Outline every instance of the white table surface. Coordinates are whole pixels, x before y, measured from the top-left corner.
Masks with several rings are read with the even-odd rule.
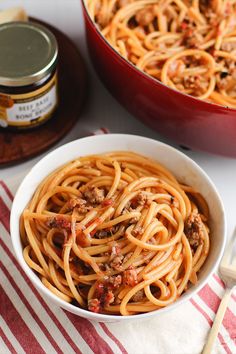
[[[75,43],[79,48],[87,64],[88,68],[90,82],[89,97],[86,106],[82,115],[73,129],[57,146],[80,137],[90,131],[95,130],[103,126],[107,127],[111,132],[118,133],[131,133],[146,136],[166,142],[178,148],[174,143],[165,139],[142,124],[121,107],[101,84],[91,66],[87,52],[82,14],[79,0],[0,0],[0,10],[12,6],[23,6],[30,15],[39,18],[56,26],[67,34]],[[196,161],[208,174],[215,184],[222,198],[225,207],[228,226],[228,234],[230,236],[236,223],[236,159],[221,157],[205,153],[193,151],[183,151],[190,157]],[[0,170],[0,178],[10,182],[16,189],[20,181],[29,170],[43,155],[29,161],[13,167],[5,168]]]

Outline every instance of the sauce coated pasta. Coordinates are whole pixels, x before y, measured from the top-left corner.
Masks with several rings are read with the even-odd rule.
[[[138,68],[168,86],[179,91],[207,101],[233,108],[236,108],[236,0],[85,0],[90,16],[100,29],[102,34],[114,48],[119,53]]]
[[[25,261],[37,274],[48,289],[63,300],[90,311],[107,314],[130,315],[157,310],[172,303],[193,284],[197,282],[199,271],[207,258],[210,247],[208,221],[208,207],[202,196],[191,187],[180,183],[165,167],[150,159],[132,152],[120,151],[97,155],[81,157],[59,168],[48,176],[39,186],[21,216],[20,229],[21,237],[24,248],[23,253]]]

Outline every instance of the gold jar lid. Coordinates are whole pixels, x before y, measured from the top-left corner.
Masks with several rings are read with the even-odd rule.
[[[19,87],[33,84],[38,82],[51,73],[55,66],[57,61],[58,51],[57,41],[53,33],[43,26],[33,22],[12,22],[0,25],[0,86]]]

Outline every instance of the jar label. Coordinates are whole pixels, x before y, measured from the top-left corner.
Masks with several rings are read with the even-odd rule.
[[[51,115],[55,109],[57,104],[57,78],[56,73],[53,78],[45,85],[39,89],[29,93],[14,95],[8,94],[10,95],[0,94],[0,127],[6,127],[11,126],[20,127],[37,125],[38,123],[48,119]]]

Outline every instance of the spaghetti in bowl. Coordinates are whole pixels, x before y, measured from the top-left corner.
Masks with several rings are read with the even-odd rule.
[[[126,135],[109,135],[85,138],[68,144],[52,152],[36,165],[21,184],[13,204],[11,218],[11,230],[14,246],[19,262],[29,277],[42,292],[61,306],[81,316],[102,321],[143,317],[164,312],[182,302],[191,296],[203,285],[217,264],[222,253],[224,244],[224,214],[220,200],[212,184],[199,167],[184,155],[166,145],[150,139]]]
[[[236,120],[235,97],[235,12],[230,6],[236,7],[233,1],[227,8],[227,2],[212,2],[226,11],[226,17],[219,16],[212,10],[205,14],[207,7],[204,1],[170,1],[148,0],[126,1],[110,1],[106,2],[83,0],[83,7],[86,29],[88,48],[95,70],[111,94],[135,116],[162,134],[173,139],[184,146],[205,151],[227,155],[236,156],[235,135]],[[199,18],[206,22],[204,25],[198,24]],[[167,26],[167,30],[156,27]],[[199,6],[205,8],[199,12]],[[142,21],[147,21],[148,25],[144,25]],[[225,25],[224,30],[218,29]]]

